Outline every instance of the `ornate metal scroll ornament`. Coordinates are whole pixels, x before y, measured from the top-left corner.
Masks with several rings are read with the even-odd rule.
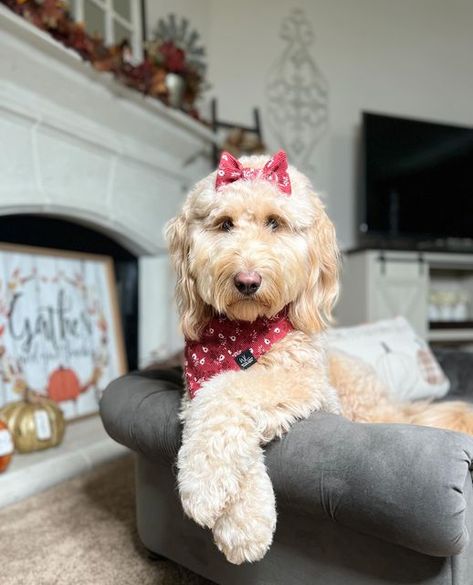
[[[281,147],[287,151],[292,162],[307,172],[311,169],[311,156],[316,146],[326,131],[328,124],[328,83],[310,54],[309,47],[314,39],[312,28],[302,10],[296,9],[283,22],[280,36],[287,45],[281,55],[270,71],[266,89],[268,110],[268,122]]]

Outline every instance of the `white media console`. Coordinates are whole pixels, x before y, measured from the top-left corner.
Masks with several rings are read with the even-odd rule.
[[[419,334],[433,343],[473,344],[473,254],[461,253],[404,251],[371,249],[348,252],[344,255],[341,283],[341,296],[334,312],[338,326],[347,326],[402,315],[407,318]],[[447,299],[463,298],[461,311],[446,307],[450,312],[445,311],[433,320],[432,305],[429,311],[429,298],[431,303],[434,295]]]

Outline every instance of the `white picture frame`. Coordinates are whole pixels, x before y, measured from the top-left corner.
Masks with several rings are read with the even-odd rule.
[[[0,243],[0,407],[7,403],[21,399],[27,387],[34,393],[46,396],[58,402],[67,420],[97,413],[102,391],[113,379],[125,373],[127,368],[112,259],[106,256]]]

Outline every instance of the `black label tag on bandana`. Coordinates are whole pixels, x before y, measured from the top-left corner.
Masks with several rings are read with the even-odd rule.
[[[256,358],[254,356],[250,350],[250,349],[244,351],[235,357],[235,360],[241,369],[246,369],[250,367],[257,362]]]

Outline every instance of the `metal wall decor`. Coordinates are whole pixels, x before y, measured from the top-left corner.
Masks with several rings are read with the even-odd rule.
[[[307,172],[313,169],[312,154],[328,127],[328,83],[310,53],[310,47],[314,40],[314,34],[311,26],[302,9],[296,9],[283,21],[280,36],[285,43],[285,47],[269,73],[266,90],[268,123],[278,141],[278,145],[287,151],[292,162]]]
[[[159,19],[153,31],[151,42],[156,42],[160,44],[171,43],[176,47],[184,51],[186,64],[196,70],[200,75],[205,76],[206,70],[206,49],[200,44],[200,34],[195,30],[191,29],[190,23],[187,18],[181,18],[172,13],[166,17]]]

